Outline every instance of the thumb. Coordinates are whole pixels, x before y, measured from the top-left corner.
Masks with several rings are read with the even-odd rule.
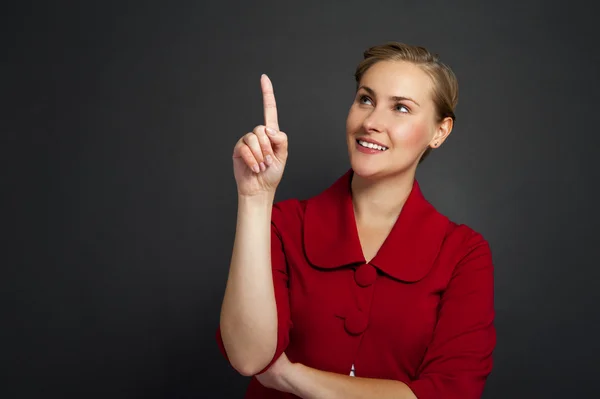
[[[275,156],[280,157],[287,158],[288,142],[287,136],[284,132],[273,129],[273,128],[268,127],[265,129],[268,137],[271,142],[272,146]]]

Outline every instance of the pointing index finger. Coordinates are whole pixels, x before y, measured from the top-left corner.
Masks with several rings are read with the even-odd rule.
[[[270,127],[276,130],[279,130],[277,111],[276,103],[272,83],[267,75],[263,74],[261,77],[261,85],[262,91],[264,112],[265,124],[266,127]]]

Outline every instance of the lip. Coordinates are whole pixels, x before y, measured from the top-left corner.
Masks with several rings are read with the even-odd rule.
[[[356,141],[357,140],[359,140],[374,144],[384,147],[389,148],[389,146],[383,144],[375,140],[369,138],[363,137],[357,137]]]

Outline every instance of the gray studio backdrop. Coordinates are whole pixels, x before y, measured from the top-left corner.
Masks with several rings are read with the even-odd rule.
[[[456,127],[449,140],[419,168],[418,178],[428,199],[444,214],[481,232],[491,243],[495,260],[498,342],[495,367],[484,398],[555,398],[598,395],[600,317],[598,313],[597,202],[594,198],[599,175],[594,159],[597,147],[598,53],[594,51],[593,13],[585,4],[541,1],[425,2],[393,1],[285,2],[119,1],[87,2],[15,2],[3,11],[2,106],[4,229],[7,234],[2,293],[9,310],[2,323],[2,357],[8,371],[0,388],[2,398],[233,398],[242,396],[248,380],[237,375],[220,356],[214,339],[233,240],[237,204],[230,156],[236,139],[262,122],[259,74],[268,73],[275,85],[281,128],[289,134],[290,158],[277,199],[313,196],[330,184],[348,168],[344,135],[346,114],[354,93],[353,71],[365,48],[391,39],[428,46],[454,68],[461,85]]]

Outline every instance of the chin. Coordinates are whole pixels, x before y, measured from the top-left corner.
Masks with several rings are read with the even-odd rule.
[[[354,173],[362,178],[366,179],[370,179],[379,177],[384,176],[385,172],[382,167],[374,162],[364,162],[353,160],[351,163],[351,167]]]
[[[375,162],[371,160],[366,160],[358,158],[351,159],[350,163],[352,169],[355,174],[366,180],[376,180],[391,177],[404,175],[414,173],[414,169],[416,169],[416,165],[393,165],[387,164],[384,162]]]

